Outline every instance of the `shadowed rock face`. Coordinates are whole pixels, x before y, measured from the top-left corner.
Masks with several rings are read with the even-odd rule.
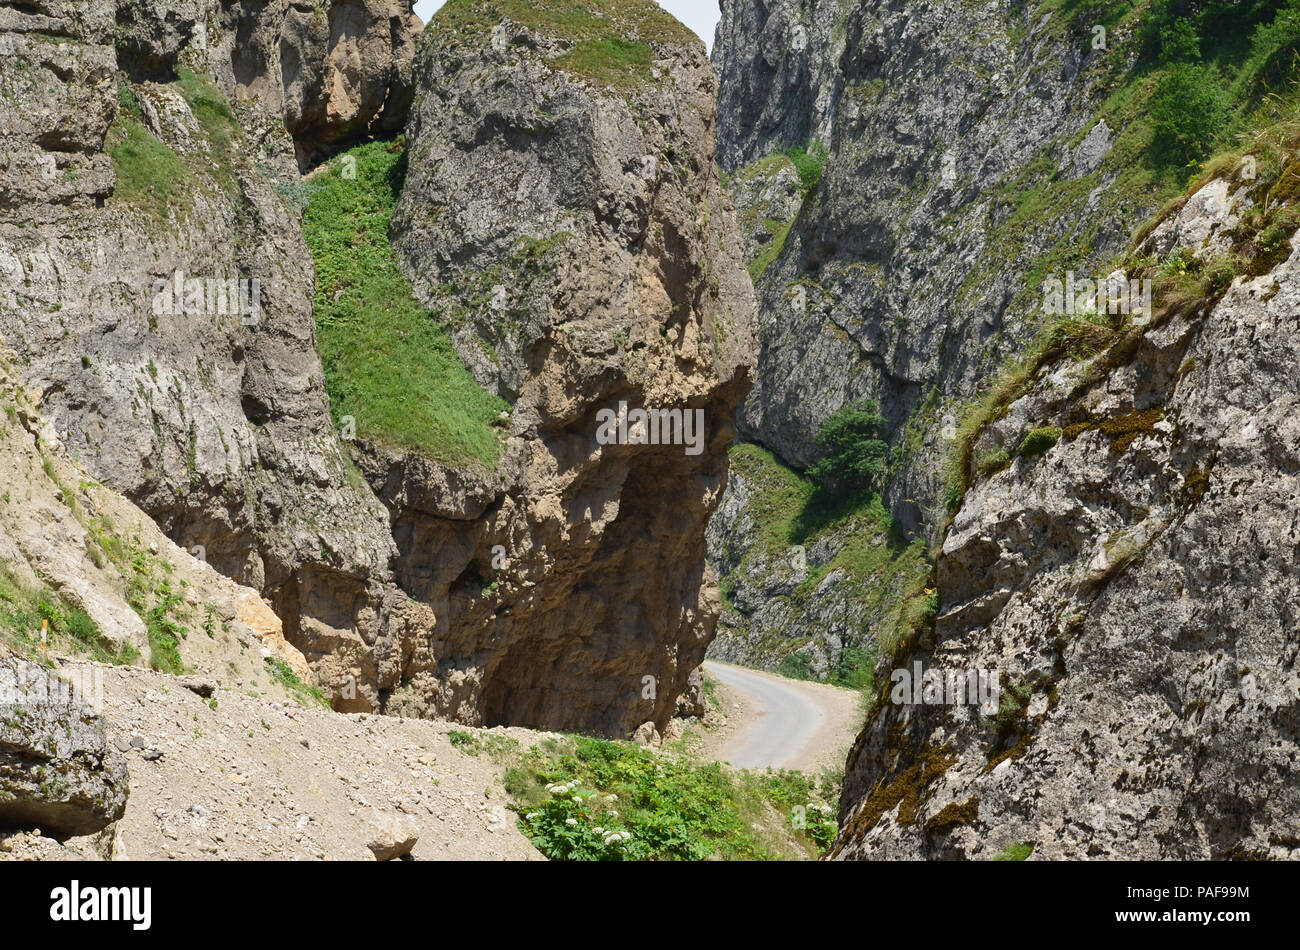
[[[734,218],[713,165],[714,82],[699,42],[646,30],[648,62],[634,82],[616,88],[568,67],[573,39],[545,22],[462,24],[456,6],[432,22],[415,65],[419,99],[408,130],[410,166],[393,225],[394,244],[418,295],[435,312],[457,314],[453,341],[481,383],[514,401],[511,438],[494,489],[446,493],[444,479],[428,466],[374,452],[362,465],[392,511],[402,587],[434,609],[440,664],[463,670],[478,696],[444,688],[445,700],[491,725],[505,722],[626,734],[645,720],[664,728],[713,634],[720,599],[704,565],[704,529],[724,486],[735,409],[748,387],[753,348],[753,293],[742,267]],[[602,445],[597,441],[598,412],[620,404],[699,413],[705,427],[698,445]],[[628,16],[663,14],[627,3]]]
[[[1050,364],[1031,389],[982,432],[976,452],[1018,446],[1032,429],[1055,425],[1063,435],[1051,449],[976,480],[956,515],[938,563],[939,615],[933,635],[899,657],[899,667],[997,671],[1003,692],[998,716],[979,715],[971,706],[890,704],[870,720],[849,757],[837,853],[847,858],[989,858],[1012,844],[1033,843],[1035,857],[1177,859],[1294,858],[1300,834],[1300,642],[1296,614],[1300,447],[1295,316],[1300,296],[1300,262],[1294,254],[1267,273],[1239,278],[1216,304],[1192,306],[1138,336],[1127,358]],[[1193,241],[1207,260],[1227,249],[1242,211],[1262,196],[1214,180],[1154,231],[1143,252],[1163,253]]]
[[[5,180],[13,209],[0,222],[0,333],[15,347],[22,372],[54,434],[101,480],[137,503],[173,538],[228,575],[276,597],[299,570],[321,562],[338,576],[382,580],[394,550],[383,509],[367,491],[348,485],[344,456],[332,429],[315,340],[312,264],[296,220],[255,161],[251,144],[234,118],[198,105],[221,100],[215,88],[148,81],[131,83],[115,71],[114,33],[101,5],[93,2],[41,19],[23,9],[7,21],[23,28],[0,35],[31,67],[19,68],[16,56],[0,62],[6,85],[24,83],[20,96],[0,99],[11,152]],[[156,289],[181,279],[258,278],[257,315],[180,306]],[[176,66],[199,70],[213,47],[185,45]],[[42,129],[82,129],[76,142],[51,143]],[[167,62],[170,32],[164,31],[148,46]],[[123,172],[115,177],[110,152],[118,152]]]
[[[168,81],[174,74],[183,50],[195,51],[231,101],[263,111],[268,131],[291,135],[299,166],[305,169],[364,135],[394,135],[404,125],[412,94],[410,68],[420,22],[413,12],[413,0],[336,0],[322,5],[296,0],[264,2],[220,0],[184,0],[180,3],[143,0],[118,5],[114,39],[120,68],[136,81]]]
[[[108,746],[102,720],[67,684],[47,669],[0,650],[0,828],[37,827],[58,837],[81,836],[96,833],[121,817],[125,810],[129,784],[125,762]]]
[[[865,397],[878,401],[895,445],[908,440],[884,499],[903,529],[931,534],[943,517],[943,466],[949,443],[939,434],[998,364],[1030,337],[1039,322],[1037,280],[1051,250],[1063,246],[1093,249],[1079,272],[1100,266],[1159,202],[1114,186],[1127,169],[1110,155],[1116,132],[1095,114],[1113,77],[1103,56],[1078,38],[1082,26],[1044,15],[1037,5],[984,5],[952,2],[804,3],[799,0],[726,0],[713,57],[721,79],[719,149],[727,169],[750,167],[764,156],[816,140],[830,148],[819,186],[810,193],[778,257],[757,280],[761,353],[754,390],[740,411],[740,431],[799,469],[816,460],[815,434],[823,421],[846,403]],[[1072,182],[1080,197],[1014,224],[1002,190],[1025,191],[1048,178]]]
[[[829,141],[839,90],[839,60],[844,51],[846,31],[842,27],[846,4],[806,0],[721,0],[721,13],[714,44],[713,63],[719,79],[719,110],[718,159],[723,169],[735,171],[781,149],[806,145],[810,140]]]

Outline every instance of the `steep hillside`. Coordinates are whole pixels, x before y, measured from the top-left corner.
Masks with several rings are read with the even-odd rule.
[[[893,702],[886,687],[850,758],[837,853],[845,857],[989,857],[1015,846],[1030,846],[1039,857],[1296,858],[1300,832],[1295,773],[1300,710],[1295,573],[1297,542],[1296,303],[1300,286],[1289,236],[1296,228],[1294,126],[1284,135],[1252,146],[1267,170],[1259,179],[1242,179],[1240,156],[1166,215],[1134,253],[1131,264],[1156,281],[1154,313],[1098,321],[1040,356],[972,440],[973,455],[1002,450],[1006,464],[970,474],[971,482],[938,558],[939,615],[931,628],[900,644],[891,665],[940,671],[997,670],[1003,683],[998,708]]]
[[[1256,30],[1268,27],[1283,3],[1209,4],[1189,49],[1165,48],[1147,2],[973,4],[898,2],[863,4],[728,3],[714,55],[726,109],[719,130],[719,153],[740,178],[782,150],[827,147],[826,168],[759,278],[761,357],[755,390],[741,412],[742,433],[800,469],[819,456],[813,440],[820,424],[842,405],[865,396],[879,402],[898,456],[885,501],[903,529],[933,535],[945,516],[947,434],[962,407],[1003,360],[1026,346],[1041,324],[1042,282],[1070,271],[1096,279],[1140,224],[1186,183],[1185,163],[1207,157],[1209,138],[1249,127],[1269,92],[1280,88],[1294,38],[1288,26],[1255,42]]]
[[[1294,857],[1296,804],[1281,789],[1294,785],[1295,595],[1283,574],[1295,548],[1287,441],[1286,319],[1292,232],[1294,68],[1300,21],[1295,3],[1206,3],[726,4],[714,56],[723,92],[758,104],[724,118],[718,134],[760,298],[760,356],[755,390],[741,412],[741,435],[762,445],[737,447],[728,495],[710,528],[710,554],[730,603],[714,651],[771,668],[866,686],[874,697],[870,719],[850,758],[836,852],[841,857]],[[825,456],[824,424],[863,396],[879,404],[891,449],[874,516],[871,490],[843,496],[828,518],[805,471]],[[897,671],[995,676],[1001,700],[987,709],[893,690]],[[829,69],[795,39],[825,35]],[[797,209],[786,199],[794,166],[806,192]]]
[[[1001,366],[1034,345],[1051,320],[1045,287],[1073,276],[1098,281],[1110,273],[1136,228],[1186,184],[1186,162],[1204,159],[1238,132],[1274,123],[1300,32],[1287,4],[1050,3],[1000,4],[735,4],[725,8],[714,54],[723,96],[755,95],[761,107],[725,112],[719,128],[719,154],[741,165],[727,180],[738,205],[760,301],[760,356],[755,390],[741,409],[741,436],[771,450],[775,462],[800,472],[821,457],[818,430],[841,408],[865,397],[879,404],[892,454],[880,486],[898,552],[920,536],[937,545],[964,483],[951,465],[968,402],[980,400]],[[831,668],[844,648],[879,653],[897,638],[856,595],[849,628],[773,615],[760,604],[783,599],[784,579],[760,568],[729,576],[748,546],[739,503],[726,502],[711,529],[711,555],[726,588],[751,590],[733,625],[744,639],[769,643],[772,658],[798,651],[819,670]],[[817,48],[832,66],[816,65],[808,48],[772,39],[817,34],[831,39]],[[784,543],[825,551],[805,533]],[[792,201],[792,174],[798,173],[804,196]],[[745,497],[763,492],[739,484]]]

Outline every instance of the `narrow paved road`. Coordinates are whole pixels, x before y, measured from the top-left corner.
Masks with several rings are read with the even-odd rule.
[[[822,704],[795,683],[735,666],[708,661],[705,666],[709,674],[726,685],[742,692],[752,699],[757,708],[755,717],[725,744],[717,757],[739,768],[773,768],[788,767],[799,758],[825,723],[827,716]]]

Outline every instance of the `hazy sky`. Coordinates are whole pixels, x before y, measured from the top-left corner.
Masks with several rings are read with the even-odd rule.
[[[659,4],[696,32],[711,50],[715,27],[720,15],[718,0],[658,0]],[[416,0],[415,11],[424,23],[428,22],[433,13],[441,6],[444,0]]]

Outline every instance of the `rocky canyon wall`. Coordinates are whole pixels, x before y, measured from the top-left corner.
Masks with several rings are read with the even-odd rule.
[[[419,59],[410,3],[122,5],[90,3],[0,6],[5,150],[0,176],[0,328],[50,430],[96,478],[138,504],[177,543],[266,597],[336,707],[627,734],[645,721],[663,729],[713,633],[717,592],[703,562],[703,528],[721,493],[735,408],[747,390],[754,348],[752,287],[739,262],[734,219],[712,163],[715,84],[701,44],[659,11],[636,3],[614,24],[595,12],[575,35],[523,4],[507,16],[458,16],[456,4],[425,34]],[[399,258],[420,296],[483,386],[510,399],[499,467],[451,467],[379,442],[343,442],[331,416],[313,311],[316,274],[298,219],[311,187],[297,172],[365,137],[395,135],[409,119],[409,178],[392,231]],[[621,404],[704,414],[698,454],[683,445],[599,444],[597,412]],[[594,55],[612,48],[637,66],[634,86]],[[468,82],[500,75],[501,97]],[[515,280],[521,247],[536,279]],[[495,272],[486,307],[479,303],[484,273]]]

